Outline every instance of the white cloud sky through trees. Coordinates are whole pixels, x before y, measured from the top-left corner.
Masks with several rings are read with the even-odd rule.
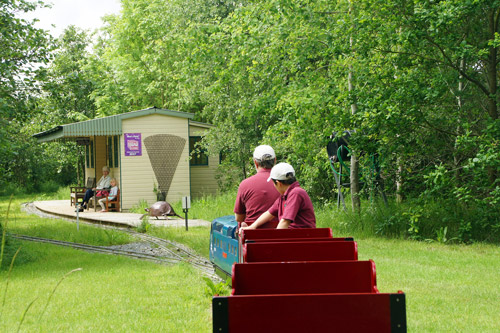
[[[28,19],[36,18],[40,20],[35,26],[47,30],[55,37],[58,37],[67,26],[72,25],[85,29],[89,29],[93,30],[102,26],[102,22],[101,17],[110,14],[118,14],[121,8],[120,0],[47,0],[44,2],[52,4],[52,8],[42,8],[23,16]],[[55,24],[55,27],[50,26]]]

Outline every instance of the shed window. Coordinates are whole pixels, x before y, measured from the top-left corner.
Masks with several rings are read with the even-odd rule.
[[[86,167],[89,168],[94,168],[94,143],[93,141],[89,141],[91,142],[87,145],[86,146]]]
[[[85,146],[85,150],[86,166],[88,168],[90,168],[90,155],[89,150],[90,144],[88,144]]]
[[[108,164],[110,168],[117,168],[119,165],[119,156],[118,149],[119,145],[118,140],[118,136],[109,136],[107,142],[107,151],[108,159],[109,163]]]
[[[190,157],[191,155],[190,164],[192,166],[208,166],[208,156],[205,149],[200,148],[198,144],[201,140],[202,138],[199,136],[194,136],[189,138],[189,139]]]
[[[119,166],[119,150],[118,152],[119,146],[119,138],[118,136],[114,136],[113,140],[114,144],[113,149],[114,162],[114,166],[117,167]]]
[[[114,167],[113,162],[113,150],[112,137],[108,137],[107,144],[108,159],[109,163],[108,164],[109,168],[113,168]]]

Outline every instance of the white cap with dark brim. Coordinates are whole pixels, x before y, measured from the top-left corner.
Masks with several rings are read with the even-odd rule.
[[[271,181],[271,179],[278,180],[286,180],[290,178],[295,176],[295,172],[293,168],[290,164],[286,163],[279,163],[276,165],[271,169],[270,176],[267,181]]]
[[[256,147],[253,154],[253,158],[260,161],[273,160],[276,156],[274,150],[271,146],[267,145],[261,145],[257,147]]]

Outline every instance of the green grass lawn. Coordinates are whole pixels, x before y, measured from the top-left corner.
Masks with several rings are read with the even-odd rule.
[[[31,255],[31,260],[14,267],[0,324],[0,331],[15,331],[23,312],[33,299],[38,298],[28,312],[21,330],[26,331],[204,331],[211,331],[210,297],[205,296],[205,284],[198,272],[187,265],[163,266],[131,259],[99,254],[92,254],[50,245],[21,242],[24,251]],[[380,292],[396,292],[400,289],[406,293],[408,327],[410,332],[498,332],[500,328],[498,317],[500,310],[500,248],[496,245],[455,245],[369,237],[361,228],[348,228],[338,215],[326,210],[318,210],[318,226],[332,226],[335,236],[354,236],[358,242],[359,260],[374,259],[377,269],[377,284]],[[15,200],[9,226],[15,232],[45,237],[52,235],[74,241],[104,244],[132,241],[128,236],[109,236],[102,230],[89,227],[88,231],[77,233],[75,224],[64,221],[27,216],[15,207],[28,197]],[[184,228],[151,228],[150,233],[186,244],[207,257],[209,227],[195,227],[186,232]],[[193,214],[208,221],[218,216],[231,214],[231,195],[217,199],[219,204],[204,199],[203,205],[193,202]],[[43,317],[39,319],[50,293],[58,282],[67,272],[80,267],[84,269],[68,276],[55,292]],[[0,290],[2,299],[5,288],[7,271],[0,272]],[[8,197],[0,199],[0,216],[5,216]]]
[[[81,222],[78,233],[76,223],[74,223],[59,219],[47,218],[42,218],[36,215],[28,215],[21,210],[21,205],[26,202],[34,201],[34,198],[30,196],[23,196],[13,199],[9,209],[9,198],[0,197],[0,214],[3,223],[8,211],[8,222],[4,224],[10,233],[27,235],[79,243],[83,243],[93,245],[114,245],[125,244],[131,242],[133,238],[127,234],[119,231],[99,229]]]
[[[370,239],[358,239],[359,260],[371,259],[375,261],[377,272],[377,284],[380,292],[396,292],[400,289],[406,293],[407,307],[407,319],[409,331],[416,332],[499,332],[500,326],[498,316],[500,312],[500,250],[498,246],[477,244],[472,246],[458,245],[448,245],[402,240]]]
[[[204,294],[205,283],[198,272],[186,264],[166,266],[111,255],[91,254],[81,251],[49,245],[23,242],[23,250],[37,253],[37,261],[15,267],[12,272],[0,323],[0,332],[9,332],[16,331],[23,313],[31,301],[36,300],[27,312],[22,328],[23,332],[39,331],[44,332],[180,332],[206,332],[211,330],[211,299]],[[64,275],[75,268],[83,268],[66,277],[54,293],[45,313],[40,317],[54,288]],[[0,283],[3,299],[7,272],[0,272]]]

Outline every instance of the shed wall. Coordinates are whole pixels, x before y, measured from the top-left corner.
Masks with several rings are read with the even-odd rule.
[[[123,133],[141,133],[141,142],[142,156],[125,156],[124,143],[125,145],[124,135],[120,137],[121,171],[121,182],[120,186],[122,195],[122,205],[123,209],[129,209],[138,204],[140,200],[144,200],[151,204],[156,202],[156,195],[153,191],[154,187],[158,184],[144,141],[147,137],[158,134],[169,134],[178,136],[184,138],[186,141],[183,149],[168,192],[166,200],[170,202],[174,202],[180,200],[183,196],[190,195],[189,155],[188,119],[156,114],[146,116],[133,118],[123,120],[122,125]]]
[[[217,194],[218,189],[218,185],[215,176],[217,168],[219,164],[219,155],[209,156],[208,166],[191,166],[191,194],[194,199],[201,197],[204,195]],[[204,127],[197,126],[193,124],[190,124],[190,136],[203,136],[208,129]]]

